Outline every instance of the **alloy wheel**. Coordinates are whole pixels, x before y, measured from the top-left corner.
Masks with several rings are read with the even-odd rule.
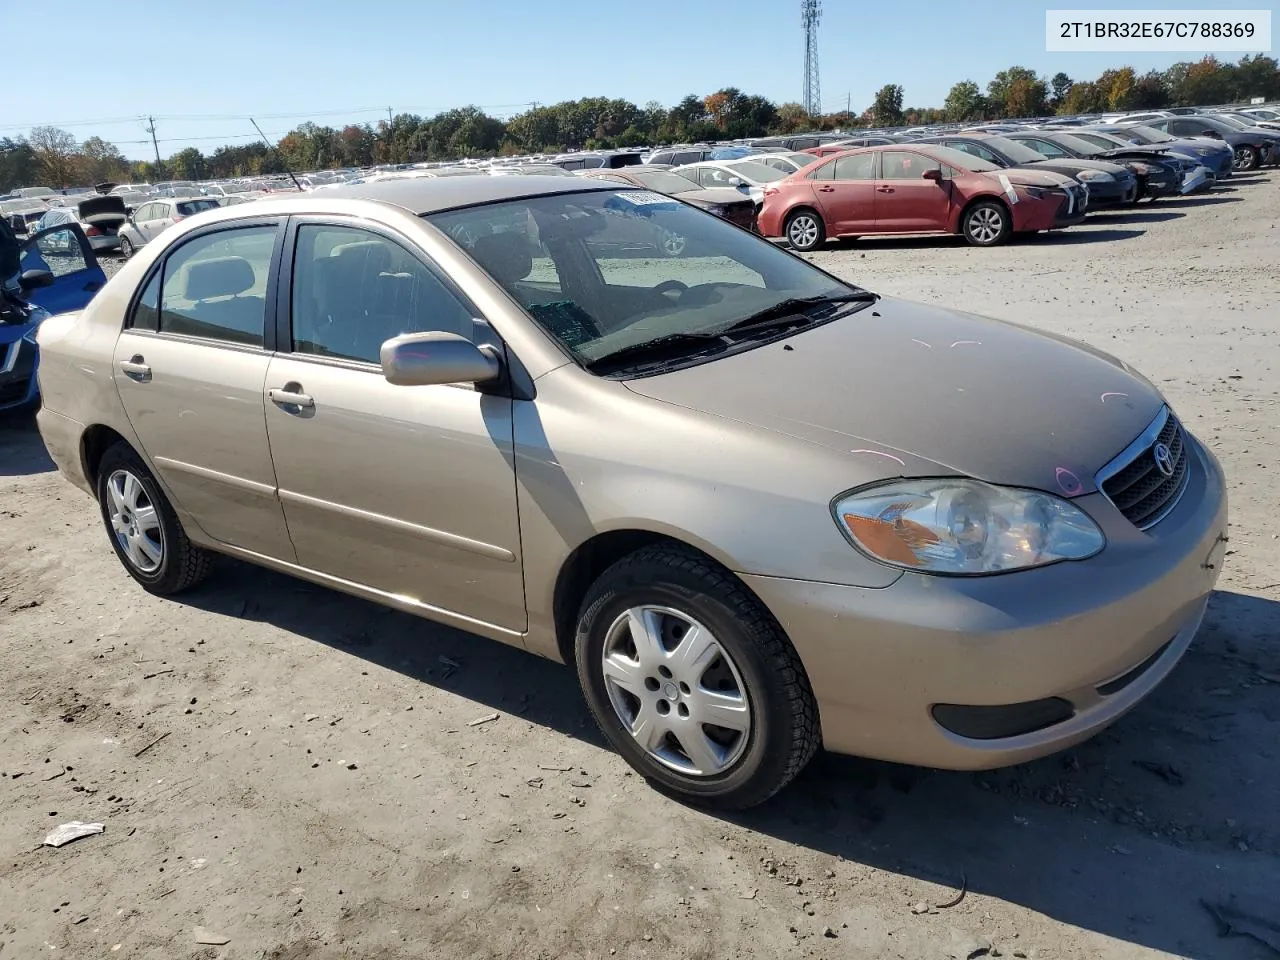
[[[660,764],[687,776],[710,777],[725,773],[743,756],[752,732],[753,716],[744,681],[734,661],[708,628],[674,608],[647,605],[628,608],[610,626],[602,649],[602,669],[609,700],[620,722],[644,751]]]
[[[688,242],[685,237],[672,231],[664,229],[661,240],[662,249],[665,255],[669,257],[676,257],[681,255],[684,251]]]
[[[128,470],[118,469],[109,476],[107,484],[109,521],[122,553],[139,572],[149,574],[158,570],[164,559],[164,536],[158,513],[140,479]]]
[[[802,214],[792,219],[788,232],[788,238],[793,246],[802,249],[807,249],[816,243],[819,233],[819,226],[815,218],[807,214]]]
[[[991,207],[981,207],[973,212],[969,218],[969,230],[974,239],[980,243],[985,244],[991,243],[998,239],[1003,230],[1003,218],[999,211]]]

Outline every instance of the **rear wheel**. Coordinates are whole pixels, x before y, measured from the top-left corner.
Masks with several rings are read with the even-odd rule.
[[[1243,145],[1235,149],[1232,164],[1233,169],[1239,171],[1251,171],[1259,167],[1260,157],[1258,151],[1253,146]]]
[[[971,245],[982,246],[993,246],[1006,242],[1012,232],[1011,215],[1004,205],[995,201],[982,201],[972,206],[965,212],[962,222],[962,231],[966,239]]]
[[[811,251],[822,244],[826,239],[825,226],[821,217],[812,210],[802,209],[791,213],[786,222],[785,231],[787,240],[794,249],[803,252]]]
[[[135,250],[134,246],[128,237],[121,237],[119,251],[122,258],[127,260],[134,254]]]
[[[121,441],[109,448],[99,463],[97,489],[101,514],[109,537],[119,559],[131,576],[148,591],[160,595],[174,594],[193,586],[205,578],[211,569],[212,555],[189,541],[172,507],[146,465],[132,448]]]
[[[809,761],[820,745],[816,703],[797,653],[771,616],[732,575],[697,553],[676,545],[643,548],[610,567],[590,589],[582,607],[575,642],[577,669],[586,699],[600,727],[621,755],[656,787],[687,801],[728,809],[741,809],[761,803],[785,786]]]

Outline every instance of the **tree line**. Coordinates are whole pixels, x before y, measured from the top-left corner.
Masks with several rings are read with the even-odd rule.
[[[31,185],[66,186],[105,182],[218,179],[283,173],[285,169],[312,170],[672,143],[743,138],[806,131],[962,122],[1227,103],[1258,97],[1280,100],[1280,63],[1260,53],[1232,63],[1211,56],[1139,75],[1130,66],[1109,69],[1093,80],[1074,79],[1061,72],[1047,79],[1020,65],[1000,71],[983,88],[970,79],[955,83],[941,107],[904,107],[902,85],[885,84],[865,111],[810,115],[799,103],[777,103],[730,86],[700,98],[692,93],[670,108],[655,101],[641,106],[623,99],[592,97],[536,107],[503,121],[471,105],[426,117],[405,113],[375,124],[351,124],[338,128],[306,123],[289,132],[269,149],[265,143],[220,146],[208,155],[190,146],[160,163],[127,161],[116,146],[95,136],[78,143],[71,134],[53,127],[37,127],[25,138],[0,138],[0,192]]]

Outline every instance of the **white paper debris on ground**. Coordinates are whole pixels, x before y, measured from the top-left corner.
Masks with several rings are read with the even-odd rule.
[[[80,838],[104,832],[105,826],[101,823],[87,823],[79,821],[72,821],[59,826],[49,833],[44,840],[42,844],[56,847],[60,847]]]

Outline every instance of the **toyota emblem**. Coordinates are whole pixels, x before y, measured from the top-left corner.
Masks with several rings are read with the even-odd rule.
[[[1175,471],[1175,467],[1172,453],[1169,447],[1163,443],[1157,443],[1153,448],[1153,456],[1155,464],[1161,474],[1167,477],[1172,477]]]

